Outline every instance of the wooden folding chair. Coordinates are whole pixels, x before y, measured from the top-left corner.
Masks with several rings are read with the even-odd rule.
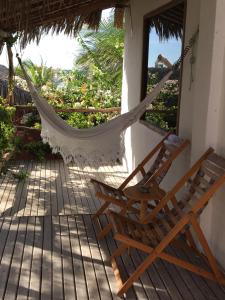
[[[160,202],[155,209],[150,212],[146,217],[144,224],[113,211],[109,210],[109,214],[115,233],[114,239],[121,243],[112,256],[112,265],[119,287],[118,296],[122,296],[142,274],[158,258],[160,258],[209,279],[215,280],[220,284],[225,284],[225,278],[218,265],[212,253],[201,228],[198,221],[198,217],[213,195],[225,182],[225,159],[215,154],[211,148],[210,148],[177,183],[166,195]],[[204,252],[204,258],[208,263],[208,268],[204,268],[172,255],[167,251],[167,247],[176,241],[180,241],[181,236],[191,228],[195,232]],[[130,276],[124,283],[122,280],[119,267],[115,259],[129,249],[135,248],[147,253],[147,257]],[[166,204],[171,207],[167,214],[160,214]],[[176,196],[178,191],[181,194],[179,202]],[[185,243],[185,245],[190,251],[190,247]]]
[[[186,148],[189,143],[189,140],[183,140],[176,136],[168,133],[154,149],[150,151],[150,152],[138,166],[125,180],[118,188],[113,187],[106,184],[95,179],[91,179],[92,184],[94,185],[96,197],[104,202],[103,204],[93,216],[93,219],[96,220],[98,216],[102,214],[110,205],[114,205],[120,208],[123,212],[128,211],[132,211],[138,213],[137,207],[132,206],[132,202],[124,195],[124,190],[134,177],[140,172],[143,178],[141,180],[137,185],[144,186],[150,186],[154,181],[154,184],[159,185],[167,173],[172,163],[182,151]],[[98,237],[99,239],[105,236],[110,230],[112,227],[109,223],[109,225],[99,232]],[[146,173],[145,168],[148,163],[155,155],[157,155],[153,163]],[[171,142],[171,140],[175,140],[175,142]]]

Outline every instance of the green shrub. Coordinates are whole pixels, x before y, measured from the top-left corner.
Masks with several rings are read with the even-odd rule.
[[[104,123],[107,119],[107,114],[101,113],[90,114],[78,113],[75,112],[75,113],[70,114],[70,115],[67,121],[70,126],[78,128],[86,128],[93,127],[99,124]]]
[[[13,116],[15,112],[15,108],[6,105],[4,99],[3,100],[0,96],[0,159],[2,159],[4,153],[13,149],[13,139],[15,131],[13,126],[12,119]]]
[[[161,110],[161,111],[165,110],[168,112],[145,112],[144,119],[150,123],[166,131],[175,131],[176,127],[177,119],[177,110],[178,104],[179,88],[179,84],[178,80],[168,80],[159,94],[151,105],[151,109],[156,110]],[[158,74],[151,74],[149,79],[148,88],[148,93],[154,88],[156,83],[160,80]]]
[[[31,142],[26,144],[23,149],[27,151],[31,154],[35,156],[38,161],[43,161],[45,159],[46,155],[47,154],[51,153],[51,150],[49,145],[47,144],[45,144],[41,141],[37,141],[39,142]]]

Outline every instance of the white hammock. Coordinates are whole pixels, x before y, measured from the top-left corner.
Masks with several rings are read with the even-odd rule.
[[[130,111],[119,116],[107,122],[92,128],[84,129],[79,129],[69,126],[63,119],[58,116],[53,108],[49,105],[47,101],[40,96],[31,81],[21,62],[19,60],[29,89],[33,100],[40,114],[42,126],[41,134],[43,141],[51,146],[53,153],[60,152],[66,164],[75,159],[92,161],[115,162],[116,160],[121,158],[124,152],[123,131],[137,121],[145,111],[150,104],[160,92],[164,84],[169,78],[173,72],[172,70],[167,73],[152,91],[142,102]]]

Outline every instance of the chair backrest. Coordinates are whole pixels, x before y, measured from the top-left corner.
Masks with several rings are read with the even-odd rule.
[[[198,171],[196,173],[192,178],[188,180],[187,184],[187,188],[185,194],[180,198],[179,205],[184,211],[188,211],[193,208],[196,203],[202,197],[207,193],[213,194],[219,187],[215,187],[215,183],[224,178],[225,183],[225,159],[215,153],[212,153],[203,161],[199,167]],[[204,205],[198,210],[198,214],[200,214],[206,205],[207,205],[208,201],[206,201]]]
[[[225,183],[225,159],[222,157],[214,153],[212,148],[209,148],[191,168],[175,185],[165,196],[159,203],[145,218],[144,224],[156,219],[157,215],[164,211],[164,217],[160,219],[166,224],[164,228],[170,229],[185,215],[190,212],[194,213],[196,216],[200,215],[202,211],[208,203],[213,194]]]
[[[164,141],[153,163],[148,171],[141,181],[138,183],[141,185],[146,185],[147,187],[147,182],[154,177],[154,181],[159,185],[164,178],[169,170],[171,166],[173,161],[176,157],[182,150],[180,147],[185,144],[186,140],[179,138],[177,135],[171,134]]]

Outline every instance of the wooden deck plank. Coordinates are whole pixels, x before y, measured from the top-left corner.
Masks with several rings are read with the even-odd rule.
[[[60,231],[61,235],[62,255],[62,262],[63,276],[64,294],[64,298],[65,300],[76,299],[76,293],[74,279],[73,259],[72,258],[70,243],[69,234],[68,222],[67,217],[63,217],[65,218],[60,218]]]
[[[26,206],[26,202],[27,190],[26,191],[27,183],[27,178],[23,180],[18,180],[17,178],[17,187],[14,201],[12,205],[11,215],[21,215],[22,217],[24,208]],[[29,164],[27,164],[24,160],[22,163],[18,165],[18,167],[17,171],[21,171],[28,172],[28,168]],[[21,209],[21,213],[20,211]]]
[[[74,273],[74,277],[76,292],[77,299],[88,299],[88,294],[87,289],[86,278],[84,268],[84,264],[82,255],[81,250],[80,240],[78,238],[78,233],[76,221],[76,217],[74,216],[69,216],[68,218],[69,234],[71,247],[73,262]]]
[[[58,201],[57,197],[56,184],[55,182],[56,178],[55,163],[52,159],[52,161],[50,161],[50,171],[51,169],[50,176],[50,198],[51,204],[50,202],[51,208],[51,212],[53,216],[57,215],[58,213]]]
[[[60,165],[59,167],[60,161],[56,160],[55,163],[56,176],[55,181],[56,187],[57,203],[57,207],[58,211],[57,214],[59,215],[63,215],[65,213],[64,208],[64,201],[62,191],[61,181],[60,174]]]
[[[2,180],[4,181],[0,187],[0,212],[5,210],[5,215],[31,216],[54,215],[68,215],[73,213],[90,214],[95,212],[102,203],[96,197],[92,186],[90,182],[90,178],[97,176],[98,178],[102,177],[102,180],[106,179],[106,181],[114,185],[119,185],[114,182],[113,174],[117,169],[105,166],[98,169],[98,163],[90,166],[83,165],[76,162],[67,166],[60,160],[55,161],[45,161],[40,163],[36,161],[21,162],[12,162],[12,168],[19,169],[25,168],[30,173],[28,178],[23,182],[18,183],[18,181],[6,177]],[[116,168],[122,168],[121,166]]]
[[[87,204],[89,208],[90,213],[95,213],[97,209],[96,201],[97,203],[99,200],[95,198],[95,197],[92,192],[90,185],[91,185],[90,180],[90,168],[86,166],[84,169],[84,164],[82,167],[83,174],[82,172],[81,177],[82,183],[85,188],[83,189],[84,191],[84,195],[85,201]]]
[[[193,279],[197,282],[198,285],[205,297],[209,297],[211,299],[217,299],[217,297],[215,293],[210,287],[210,285],[208,285],[209,280],[202,278],[204,277],[199,276],[195,274],[192,274]],[[198,257],[200,256],[194,255],[192,252],[192,255],[189,253],[190,252],[185,250],[183,251],[186,258],[188,260],[193,263],[201,266],[201,258]],[[218,299],[220,299],[219,297]],[[224,298],[224,295],[223,296]]]
[[[46,300],[47,300],[51,299],[52,291],[52,220],[51,216],[45,216],[43,219],[43,227],[42,231],[43,241],[42,262],[41,286],[41,299]]]
[[[117,245],[114,239],[113,238],[112,232],[110,232],[106,237],[106,241],[108,246],[109,252],[110,257],[114,251],[117,247]],[[128,273],[126,269],[126,263],[123,259],[119,258],[118,257],[118,262],[121,268],[121,272],[122,276],[126,277]],[[127,291],[126,298],[129,299],[137,299],[137,298],[134,287],[132,287]],[[106,226],[106,225],[108,222],[108,220],[104,214],[100,219],[100,223],[102,227]],[[111,267],[111,261],[109,261],[110,265]],[[118,285],[116,289],[117,291],[118,287]]]
[[[4,250],[1,261],[0,268],[0,275],[1,273],[0,279],[1,277],[0,284],[0,299],[4,299],[5,290],[7,285],[8,277],[10,272],[12,257],[14,252],[14,248],[17,236],[18,228],[19,224],[16,220],[12,220],[10,225],[8,234],[6,242],[4,246]],[[5,222],[8,223],[8,221]],[[8,225],[7,223],[6,226]],[[2,229],[4,232],[3,228]]]
[[[64,214],[67,215],[72,214],[71,207],[70,199],[68,191],[67,180],[65,172],[65,164],[62,162],[60,162],[59,167],[60,173],[59,171],[61,182],[62,190],[62,194],[64,201]]]
[[[78,233],[78,237],[80,242],[81,252],[83,259],[83,263],[85,274],[88,293],[89,299],[100,299],[98,283],[96,277],[96,275],[93,262],[91,255],[89,246],[86,234],[85,233],[85,229],[82,217],[81,216],[77,216],[76,221]]]
[[[2,260],[3,254],[5,247],[7,238],[9,234],[9,228],[11,223],[11,219],[9,218],[7,219],[0,219],[0,242],[1,240],[0,247],[0,263]]]
[[[87,166],[72,163],[67,167],[60,161],[47,161],[42,163],[32,162],[26,162],[24,167],[32,173],[23,185],[4,175],[0,180],[0,213],[7,208],[5,213],[11,215],[19,214],[19,217],[0,218],[0,299],[35,299],[119,299],[116,295],[117,287],[110,263],[109,257],[117,246],[111,232],[103,241],[97,241],[96,236],[99,229],[92,222],[91,215],[100,206],[100,201],[95,197],[93,188],[89,181],[92,176],[116,186],[120,184],[126,174],[122,166],[101,166],[97,169],[98,163]],[[225,299],[224,289],[214,283],[168,263],[158,260],[148,269],[127,293],[126,299],[151,299],[155,300],[180,299],[220,299]],[[124,278],[135,270],[145,258],[144,254],[136,250],[131,252],[131,256],[125,256],[117,261],[121,267]],[[23,168],[24,162],[12,162],[12,169],[18,169]],[[103,214],[99,219],[102,225],[107,224],[107,217]],[[182,253],[190,260],[195,260],[193,253]],[[180,257],[180,252],[172,247],[168,250]],[[17,199],[14,197],[17,192]]]
[[[31,215],[33,216],[37,216],[38,214],[39,197],[40,193],[40,185],[39,181],[40,175],[39,165],[36,161],[35,163],[34,174],[34,181],[32,197]]]
[[[29,217],[28,220],[26,239],[24,247],[22,262],[20,274],[19,279],[17,294],[17,300],[22,300],[27,299],[29,293],[30,277],[31,268],[33,252],[34,235],[35,225],[35,217]]]
[[[158,296],[158,292],[153,283],[152,276],[153,278],[152,273],[150,277],[147,271],[140,278],[144,289],[148,298],[151,299],[166,299],[166,297],[164,297],[164,292],[162,296],[161,298],[160,293]],[[132,252],[132,261],[136,269],[140,265],[141,263],[142,262],[138,253],[138,251],[134,250]],[[165,289],[164,285],[161,289]],[[167,294],[167,299],[169,298]],[[152,269],[151,267],[150,269]],[[158,282],[157,283],[158,285]]]
[[[96,207],[93,205],[93,201],[90,201],[90,195],[88,190],[88,186],[86,183],[86,176],[87,170],[83,163],[81,166],[78,173],[79,177],[80,184],[82,191],[81,196],[83,208],[83,212],[86,213],[92,213],[93,207],[93,206]]]
[[[162,262],[170,277],[171,278],[176,279],[172,281],[176,282],[175,283],[176,288],[179,292],[179,293],[183,299],[188,300],[194,299],[192,295],[186,285],[183,279],[177,271],[176,267],[172,264],[169,263],[165,261],[162,261]]]
[[[42,255],[43,239],[42,235],[43,223],[43,218],[39,217],[35,217],[35,237],[33,247],[33,255],[31,269],[30,282],[28,299],[37,299],[40,295],[41,280],[42,270]]]
[[[52,280],[52,298],[58,300],[63,299],[64,295],[63,280],[62,266],[61,247],[60,227],[59,226],[59,217],[55,216],[52,219],[53,226],[52,229],[53,247],[52,260],[53,271]]]
[[[81,193],[79,185],[78,187],[79,179],[79,178],[76,172],[76,171],[75,167],[73,163],[69,163],[71,164],[68,167],[68,171],[69,175],[70,183],[72,187],[72,196],[74,200],[75,204],[74,204],[76,208],[76,213],[77,213],[81,212],[82,204],[81,197]]]
[[[90,216],[84,215],[83,218],[84,223],[88,242],[90,249],[90,254],[93,261],[96,277],[98,283],[98,287],[101,298],[106,299],[112,299],[112,294],[110,289],[108,288],[109,286],[107,275],[106,275],[104,266],[102,263],[102,259],[101,254],[98,247],[98,243],[96,242],[96,238],[93,227],[93,223],[91,221]]]
[[[25,207],[23,212],[23,216],[28,216],[32,215],[31,211],[32,207],[33,197],[33,193],[35,178],[35,162],[31,161],[29,163],[30,167],[29,168],[29,175],[27,189],[27,194]]]
[[[16,202],[16,197],[17,193],[20,195],[18,183],[18,180],[11,175],[7,173],[6,172],[5,179],[5,184],[6,184],[3,195],[2,194],[1,207],[1,211],[2,209],[1,215],[5,216],[9,216],[13,214],[13,207],[15,206]],[[17,164],[11,166],[10,169],[13,171],[19,171],[17,170],[21,167],[20,166],[17,162]],[[20,197],[18,199],[20,202]],[[7,179],[8,177],[8,181]]]
[[[99,249],[102,260],[104,263],[105,272],[107,275],[108,282],[110,289],[111,290],[113,299],[116,300],[121,299],[116,294],[117,288],[117,284],[116,284],[114,275],[112,269],[109,259],[109,258],[111,254],[109,249],[107,243],[106,239],[103,239],[99,241],[96,240],[99,246]],[[92,225],[94,229],[95,233],[95,237],[96,237],[98,232],[94,223],[92,221]],[[86,218],[86,216],[83,217]]]
[[[69,171],[69,166],[65,164],[63,164],[65,177],[66,182],[67,186],[67,190],[69,199],[70,207],[70,213],[72,214],[76,214],[77,212],[76,200],[74,196],[74,192]]]
[[[38,211],[37,215],[40,216],[46,215],[46,211],[45,208],[46,204],[46,200],[45,195],[46,195],[45,180],[45,161],[41,161],[39,164],[40,168],[40,175],[39,186],[40,190],[39,199]]]
[[[18,228],[18,233],[17,235],[14,249],[11,262],[10,269],[7,282],[7,285],[5,289],[4,299],[10,300],[14,300],[17,293],[18,284],[19,282],[19,278],[24,248],[24,242],[26,237],[27,227],[27,218],[20,219],[20,220]]]
[[[17,184],[17,180],[14,178],[7,178],[7,176],[5,176],[5,178],[1,185],[1,196],[0,194],[1,200],[0,208],[1,210],[1,216],[10,216],[12,215],[11,210],[12,212],[12,204],[13,206],[16,190]]]
[[[32,163],[30,162],[26,163],[25,161],[24,164],[24,171],[27,172],[28,176],[28,178],[25,178],[23,181],[21,196],[20,195],[21,199],[19,200],[20,199],[15,199],[15,202],[19,202],[19,209],[17,213],[14,213],[12,212],[13,215],[20,216],[25,216],[26,214],[26,209],[28,202],[28,196],[30,188],[30,184],[32,181],[31,173],[32,171]],[[18,196],[16,193],[15,198],[19,198],[19,194]]]
[[[194,280],[193,279],[190,272],[186,270],[180,269],[182,268],[177,267],[179,273],[181,277],[183,277],[184,280],[191,291],[193,296],[196,300],[204,300],[205,298],[205,296],[201,291]],[[182,259],[186,259],[186,258],[178,248],[177,250],[176,247],[170,247],[170,249],[171,253],[177,257]]]
[[[48,215],[52,215],[52,200],[51,193],[52,195],[51,186],[51,168],[50,161],[46,161],[45,164],[45,197],[45,214]]]
[[[74,163],[71,163],[71,168],[73,172],[75,187],[78,192],[79,198],[78,197],[77,207],[78,213],[83,214],[86,212],[87,212],[87,207],[85,207],[85,201],[83,195],[84,197],[83,184],[81,180],[80,181],[80,176],[81,170],[79,168],[79,164],[78,166],[76,162],[72,162]]]
[[[104,241],[97,242],[96,237],[96,232],[90,215],[67,216],[21,217],[0,219],[0,255],[1,259],[0,270],[0,299],[107,299],[119,299],[116,295],[117,287],[109,262],[109,258],[116,245],[110,233]],[[192,292],[193,297],[186,293],[186,289],[182,289],[183,285],[179,286],[181,281],[183,269],[179,270],[180,278],[162,263],[152,265],[140,279],[140,283],[136,283],[127,293],[127,299],[180,299],[181,290],[183,299],[188,299],[188,295],[193,299],[224,299],[223,291],[216,283],[209,288],[213,290],[207,296],[205,286],[198,276],[194,277],[196,285]],[[118,261],[123,269],[124,275],[132,271],[143,259],[139,252],[132,251],[132,260],[128,257]],[[165,272],[173,283],[173,289],[177,289],[176,293],[172,289]],[[105,223],[106,219],[103,215],[100,220]],[[203,297],[198,297],[204,291]],[[160,284],[160,277],[164,284]],[[198,288],[200,293],[195,293]]]

